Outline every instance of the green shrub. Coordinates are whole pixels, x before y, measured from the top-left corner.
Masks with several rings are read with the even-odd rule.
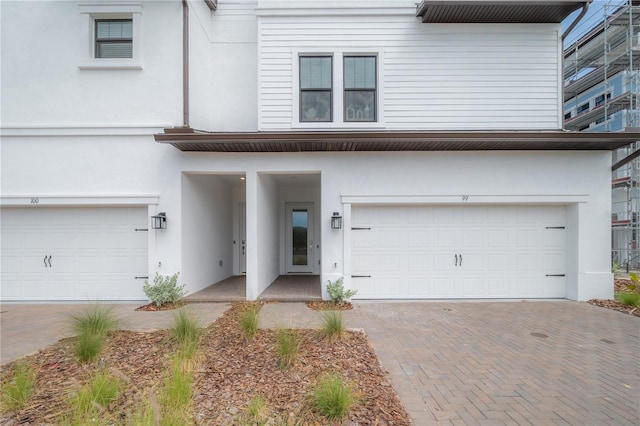
[[[174,324],[171,330],[173,338],[177,341],[179,347],[178,351],[183,358],[190,359],[194,356],[200,341],[201,331],[200,325],[192,313],[184,309],[179,309],[173,316]]]
[[[255,335],[258,329],[259,321],[259,313],[260,309],[259,305],[251,303],[247,305],[240,315],[240,326],[243,334],[247,339],[251,340]]]
[[[179,273],[176,273],[171,276],[163,276],[156,273],[154,279],[154,284],[150,285],[148,281],[145,280],[143,290],[149,299],[157,306],[161,306],[170,303],[174,303],[180,300],[186,294],[184,283],[181,287],[177,284]]]
[[[24,363],[18,363],[11,378],[6,381],[2,385],[0,400],[0,407],[2,412],[16,410],[22,408],[32,395],[35,385],[36,373],[32,367]]]
[[[90,306],[78,313],[74,313],[70,314],[71,323],[74,332],[79,335],[85,333],[93,335],[101,335],[105,336],[119,325],[119,320],[115,318],[113,313],[114,305],[109,305],[95,304]]]
[[[619,293],[616,295],[616,299],[622,303],[626,305],[633,306],[640,306],[640,293]]]
[[[325,336],[331,340],[338,339],[342,337],[344,331],[344,327],[342,313],[339,311],[332,310],[328,310],[323,312],[321,316],[322,322],[322,331]]]
[[[353,394],[351,389],[343,380],[341,376],[335,373],[331,373],[320,377],[312,390],[311,400],[314,411],[330,420],[337,420],[346,416],[354,402]]]
[[[343,279],[342,277],[333,282],[329,281],[326,288],[329,295],[333,303],[339,305],[343,305],[346,300],[354,296],[358,291],[351,290],[345,291],[343,283]]]
[[[300,343],[297,332],[292,329],[279,329],[276,333],[277,349],[280,359],[279,364],[280,368],[284,370],[292,366],[298,353]]]
[[[92,421],[99,413],[101,407],[105,408],[111,403],[116,401],[119,396],[121,389],[121,384],[119,380],[110,376],[104,371],[99,371],[92,377],[86,385],[81,388],[72,400],[72,417],[71,424],[85,424]]]
[[[74,313],[70,315],[71,324],[74,332],[78,334],[76,342],[75,352],[81,362],[89,362],[95,359],[100,352],[107,335],[118,326],[119,322],[113,315],[114,306],[109,306],[97,304],[88,307],[79,313]]]

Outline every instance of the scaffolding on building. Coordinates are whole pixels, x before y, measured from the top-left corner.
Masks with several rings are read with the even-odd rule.
[[[626,0],[624,4],[606,5],[602,21],[564,51],[564,75],[565,129],[579,131],[624,131],[631,128],[640,128],[640,0]],[[612,172],[612,263],[624,269],[640,269],[640,158],[635,158]],[[640,141],[613,152],[612,160],[614,164],[640,149]]]

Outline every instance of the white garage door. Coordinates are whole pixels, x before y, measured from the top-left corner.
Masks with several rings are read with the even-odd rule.
[[[146,300],[142,287],[147,274],[147,231],[148,225],[147,208],[3,208],[1,214],[1,267],[1,298],[5,301],[15,300],[34,301],[61,300]]]
[[[355,298],[565,298],[566,248],[566,212],[563,206],[368,206],[352,208],[352,286],[359,291]]]

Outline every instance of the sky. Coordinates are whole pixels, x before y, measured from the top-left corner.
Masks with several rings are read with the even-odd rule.
[[[568,47],[579,38],[589,32],[592,28],[600,23],[604,18],[605,6],[607,13],[612,13],[618,5],[625,4],[625,0],[593,0],[589,7],[587,13],[567,37],[564,43],[564,48]],[[567,28],[579,14],[581,10],[578,10],[566,18],[562,25],[563,30]]]

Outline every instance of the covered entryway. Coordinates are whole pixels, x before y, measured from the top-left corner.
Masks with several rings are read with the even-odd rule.
[[[352,210],[352,287],[358,290],[356,298],[407,298],[564,298],[566,294],[566,210],[564,206],[541,205],[535,206],[432,206],[416,205],[388,206],[354,206]]]
[[[1,296],[3,301],[98,300],[146,300],[142,287],[147,275],[147,247],[149,219],[146,207],[33,207],[29,208],[3,208],[1,228],[2,248]]]

